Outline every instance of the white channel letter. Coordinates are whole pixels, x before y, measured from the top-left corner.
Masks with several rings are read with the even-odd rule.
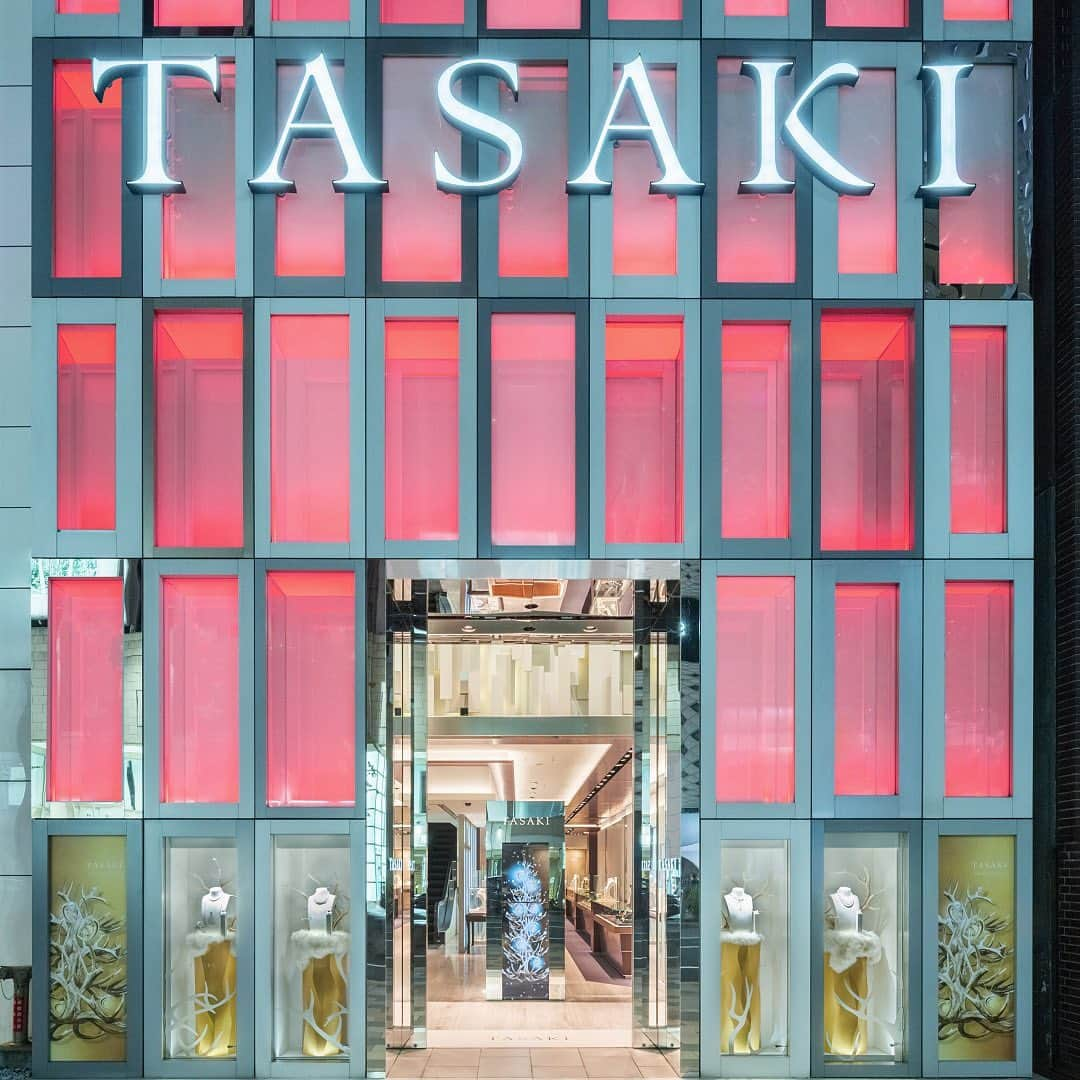
[[[740,74],[751,77],[757,86],[759,109],[759,148],[758,169],[753,177],[740,183],[739,193],[790,193],[795,187],[795,180],[787,180],[780,174],[777,161],[777,123],[776,86],[779,76],[788,74],[793,68],[795,60],[764,61],[744,60],[740,68]]]
[[[295,138],[328,138],[336,141],[343,155],[346,168],[345,175],[331,182],[336,192],[386,191],[389,187],[387,181],[374,176],[365,164],[349,127],[324,54],[320,54],[305,65],[302,79],[270,163],[260,175],[249,180],[248,185],[253,192],[281,194],[296,191],[295,181],[284,179],[281,168]],[[304,121],[300,119],[313,93],[318,93],[326,112],[327,121]]]
[[[518,98],[518,69],[515,63],[494,59],[472,58],[456,62],[442,72],[437,84],[437,99],[442,114],[459,131],[476,134],[483,140],[494,144],[507,155],[507,164],[501,173],[487,180],[466,180],[452,173],[446,166],[437,150],[434,155],[436,185],[439,190],[452,193],[482,195],[493,194],[513,184],[523,164],[523,145],[519,134],[505,122],[463,103],[453,96],[453,83],[467,74],[490,75],[502,80],[509,86],[516,102]]]
[[[92,88],[97,99],[102,102],[105,91],[112,82],[127,75],[142,72],[145,79],[145,155],[142,175],[126,182],[130,190],[137,194],[180,193],[186,191],[183,182],[170,176],[165,161],[165,84],[169,75],[190,75],[203,78],[208,82],[216,99],[220,101],[221,93],[219,64],[216,56],[204,59],[142,59],[92,60]]]
[[[699,195],[705,185],[691,178],[681,164],[660,112],[641,54],[625,66],[603,126],[596,140],[589,163],[579,176],[567,181],[566,189],[568,193],[610,194],[613,182],[600,178],[597,171],[600,155],[607,142],[620,139],[644,140],[650,142],[663,175],[650,183],[649,193],[671,195],[688,194]],[[615,123],[614,117],[627,90],[631,92],[644,123]]]
[[[964,181],[959,175],[957,157],[957,81],[968,76],[975,66],[970,63],[924,65],[920,72],[920,79],[930,76],[925,92],[928,105],[928,134],[927,159],[933,178],[919,188],[918,194],[925,199],[934,199],[951,196],[970,196],[977,185]]]

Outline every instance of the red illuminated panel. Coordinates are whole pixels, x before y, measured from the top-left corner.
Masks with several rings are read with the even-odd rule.
[[[716,241],[718,282],[794,283],[796,262],[795,194],[739,194],[739,184],[754,175],[758,164],[758,97],[752,78],[740,75],[741,58],[722,58],[717,61],[717,226]],[[793,99],[793,77],[789,75],[777,80],[777,114],[785,115]],[[783,176],[794,177],[794,157],[784,144],[777,146],[777,162]],[[729,2],[726,12],[732,15]]]
[[[543,146],[543,153],[527,156],[515,184],[499,193],[499,276],[504,277],[567,277],[569,254],[568,200],[564,183],[568,173],[568,71],[566,63],[558,65],[520,65],[519,70],[519,97],[516,102],[508,87],[500,83],[500,114],[520,133],[525,145]]]
[[[50,578],[48,585],[48,617],[49,651],[48,686],[47,800],[66,802],[120,802],[123,798],[123,595],[121,578]]]
[[[790,577],[721,577],[717,578],[716,667],[716,802],[791,803],[795,797],[795,579]]]
[[[641,21],[682,20],[682,0],[608,0],[608,19],[614,21],[625,21],[634,20]]]
[[[487,0],[487,27],[494,30],[529,29],[579,29],[581,25],[581,0],[550,0],[540,5],[534,0]]]
[[[345,542],[349,540],[350,491],[349,318],[345,315],[276,315],[271,317],[270,414],[270,524],[272,541]]]
[[[944,0],[943,14],[945,20],[958,20],[1005,21],[1012,18],[1012,7],[1011,0]]]
[[[575,420],[575,320],[572,313],[530,314],[517,313],[492,315],[491,382],[491,541],[498,545],[572,545],[575,540],[576,441]],[[543,452],[538,449],[538,433],[542,432]]]
[[[168,162],[171,175],[183,178],[185,193],[162,198],[162,277],[168,279],[232,279],[236,271],[235,156],[233,152],[236,92],[235,62],[221,63],[221,102],[216,101],[206,81],[194,77],[178,76],[171,78],[167,93],[168,131]]]
[[[388,192],[381,197],[382,219],[382,276],[385,281],[461,281],[462,271],[461,196],[440,192],[434,181],[433,154],[437,149],[448,169],[459,173],[461,162],[461,135],[442,118],[432,89],[452,59],[442,56],[387,57],[383,62],[383,175],[393,178]]]
[[[951,331],[950,420],[951,533],[1003,533],[1006,528],[1006,380],[1005,331],[1003,327],[953,327]]]
[[[606,328],[605,475],[607,543],[681,543],[683,538],[683,323],[680,317],[642,316],[609,317]]]
[[[273,0],[272,17],[274,21],[348,21],[350,17],[350,0]]]
[[[838,584],[835,589],[834,725],[834,791],[837,796],[888,796],[898,794],[898,639],[899,587],[894,584]]]
[[[789,535],[790,405],[790,325],[785,323],[723,323],[722,334],[721,434],[722,438],[721,531],[723,538],[785,538]]]
[[[91,90],[91,62],[87,60],[56,61],[53,71],[53,275],[59,278],[108,278],[121,276],[122,259],[121,229],[122,167],[121,136],[121,81],[112,82],[100,104]]]
[[[826,0],[825,11],[825,21],[827,26],[836,27],[906,27],[908,23],[908,0]]]
[[[385,539],[392,540],[456,540],[459,535],[459,329],[457,319],[387,319],[385,325]]]
[[[279,276],[322,277],[342,276],[345,271],[345,194],[333,191],[332,181],[344,173],[344,158],[334,139],[300,138],[292,143],[282,170],[283,176],[294,181],[297,190],[275,198],[276,218],[275,272]],[[303,76],[303,68],[297,64],[279,64],[277,70],[277,114],[282,124],[288,116]],[[312,94],[299,119],[308,122],[324,122],[327,116],[317,94]],[[330,70],[339,98],[344,94],[344,70],[343,63],[330,61]]]
[[[238,803],[239,793],[239,624],[238,578],[231,576],[171,576],[161,578],[161,634],[160,657],[161,687],[161,801],[165,803]]]
[[[266,576],[267,750],[267,805],[272,806],[353,806],[355,801],[355,737],[356,664],[355,574],[347,571],[269,571]]]
[[[945,795],[951,797],[1009,797],[1012,793],[1012,685],[1013,659],[1012,626],[1013,588],[1011,582],[962,582],[946,582],[945,593],[946,636],[945,641]]]
[[[94,326],[66,325],[57,328],[57,529],[62,530],[112,530],[116,525],[116,327],[111,325]]]
[[[162,310],[155,314],[154,351],[155,430],[154,435],[155,499],[155,544],[160,547],[242,547],[244,542],[244,461],[243,312],[227,310]]]
[[[120,0],[56,0],[56,13],[61,14],[118,14],[120,9]]]
[[[868,196],[840,195],[838,201],[838,271],[843,274],[894,274],[897,270],[897,210],[895,121],[896,113],[896,72],[886,69],[869,69],[862,72],[855,87],[840,87],[838,101],[839,158],[859,176],[872,178],[876,186]]]
[[[914,536],[912,480],[912,404],[914,369],[914,332],[912,312],[862,309],[850,311],[826,311],[821,319],[821,508],[821,549],[826,550],[906,550],[912,548]]]
[[[789,12],[789,5],[788,0],[725,0],[723,13],[727,16],[748,16],[752,17],[769,16],[787,16]]]
[[[243,26],[244,22],[244,0],[155,0],[154,9],[154,25],[161,27],[175,26],[206,27],[220,26],[225,27]]]
[[[977,187],[970,196],[941,198],[939,206],[940,252],[939,282],[943,284],[1009,284],[1015,280],[1014,257],[1013,72],[1011,65],[976,64],[971,74],[957,84],[957,159],[960,176]]]
[[[613,186],[611,194],[613,223],[612,271],[616,275],[673,275],[677,273],[677,199],[660,194],[650,195],[648,185],[662,174],[651,144],[645,140],[622,140],[613,147]],[[676,72],[673,67],[649,66],[649,77],[663,118],[673,142],[676,137]],[[616,123],[643,123],[631,92],[626,91],[616,115]],[[616,67],[613,85],[618,86],[622,67]]]
[[[464,23],[464,0],[379,0],[380,8],[380,22],[384,24],[409,24],[458,25]]]

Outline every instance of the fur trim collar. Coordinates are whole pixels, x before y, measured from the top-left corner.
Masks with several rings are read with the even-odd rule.
[[[847,970],[860,958],[867,958],[871,964],[876,964],[881,957],[882,948],[879,936],[871,931],[842,931],[828,928],[824,935],[824,948],[829,964],[833,971],[839,974]]]

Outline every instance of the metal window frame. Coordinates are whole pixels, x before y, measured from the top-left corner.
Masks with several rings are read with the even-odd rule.
[[[1034,620],[1034,563],[1030,560],[963,560],[926,560],[924,574],[924,736],[925,748],[923,816],[930,818],[1031,817],[1033,806]],[[946,673],[945,584],[964,581],[1012,582],[1013,586],[1012,611],[1012,795],[1008,797],[945,797],[945,679]]]
[[[475,299],[387,299],[367,301],[367,340],[368,344],[366,404],[367,460],[367,551],[370,558],[421,557],[460,559],[477,557],[477,303]],[[385,476],[384,472],[385,394],[385,321],[391,318],[453,318],[459,322],[459,489],[458,539],[449,541],[391,540],[385,537]]]
[[[366,800],[364,794],[367,744],[362,736],[366,728],[366,642],[365,565],[362,559],[275,558],[254,560],[254,691],[255,735],[255,817],[259,819],[295,819],[302,829],[305,821],[319,819],[363,819],[366,815]],[[354,620],[355,660],[354,683],[355,777],[354,805],[350,806],[290,806],[272,807],[267,804],[268,718],[267,610],[266,587],[267,574],[274,571],[335,572],[345,571],[354,574]]]
[[[1034,554],[1034,482],[1030,449],[1034,444],[1033,360],[1033,310],[1030,302],[1017,301],[1005,302],[965,300],[924,302],[925,357],[924,394],[925,443],[924,460],[931,465],[924,478],[924,546],[928,558],[1032,558]],[[951,459],[951,333],[952,327],[983,327],[1005,328],[1006,448],[1006,531],[999,534],[957,534],[951,532],[951,479],[948,464]]]
[[[589,516],[591,557],[599,559],[644,558],[698,559],[700,549],[700,341],[700,300],[593,299],[590,303]],[[610,542],[606,539],[606,325],[608,317],[624,315],[667,317],[681,317],[683,328],[683,417],[683,540],[676,543],[632,543]]]
[[[228,32],[229,27],[216,26],[210,27],[197,26],[163,27],[154,26],[156,0],[143,0],[143,38],[160,37],[252,37],[254,30],[254,0],[244,0],[244,23],[235,27],[231,36]]]
[[[478,295],[485,297],[587,297],[589,280],[589,196],[571,194],[567,195],[568,273],[565,277],[502,277],[498,272],[500,194],[477,197],[477,249]],[[589,124],[588,111],[577,104],[588,100],[589,88],[588,44],[582,39],[524,38],[503,35],[479,40],[479,54],[518,63],[534,61],[565,62],[568,74],[567,119],[568,162],[571,170],[588,155]],[[489,78],[480,85],[478,97],[481,107],[492,116],[498,115],[499,87]],[[483,143],[478,152],[479,175],[488,176],[498,172],[500,154],[491,144]]]
[[[139,302],[133,299],[97,299],[67,298],[33,300],[33,429],[35,492],[32,510],[34,555],[50,558],[96,557],[138,557],[142,555],[141,435],[141,336]],[[116,377],[115,417],[116,431],[116,524],[113,530],[58,530],[57,525],[58,391],[57,338],[60,325],[111,325],[116,327],[115,373]]]
[[[249,298],[201,298],[197,300],[176,298],[147,298],[143,303],[142,417],[143,505],[143,549],[147,558],[251,558],[253,546],[253,393],[254,371],[253,344],[253,301]],[[155,534],[155,364],[154,341],[155,317],[158,312],[173,310],[223,310],[241,310],[244,324],[243,370],[244,512],[244,544],[242,548],[189,547],[171,548],[157,545]]]
[[[810,824],[809,820],[728,820],[705,818],[701,819],[701,896],[703,908],[713,908],[713,915],[703,913],[703,926],[720,926],[723,879],[723,844],[728,841],[784,842],[787,846],[788,924],[788,954],[786,960],[786,980],[788,1045],[786,1053],[745,1055],[723,1053],[718,1023],[703,1026],[701,1042],[701,1075],[713,1077],[743,1077],[749,1071],[762,1078],[801,1078],[810,1076],[810,961],[811,857]],[[715,953],[718,935],[709,941],[711,955],[701,963],[701,1014],[707,1017],[720,1017],[722,1008],[720,965]]]
[[[97,1080],[109,1077],[139,1077],[143,1075],[143,990],[142,905],[143,898],[142,849],[143,832],[140,822],[116,820],[50,820],[32,821],[32,924],[33,968],[40,974],[31,984],[32,1026],[39,1034],[32,1043],[32,1070],[35,1077]],[[50,892],[49,841],[51,836],[106,836],[123,836],[125,843],[126,901],[126,969],[128,973],[126,1008],[126,1059],[120,1062],[53,1062],[49,1060],[49,1036],[50,989],[49,970]]]
[[[1032,948],[1033,944],[1032,907],[1033,897],[1032,824],[1030,820],[970,820],[928,821],[924,823],[923,870],[923,953],[922,1012],[924,1076],[958,1077],[971,1078],[1030,1076],[1032,1072],[1033,983],[1034,979]],[[1016,983],[1014,1000],[1016,1004],[1015,1035],[1016,1057],[1010,1061],[941,1062],[938,1057],[937,1040],[938,998],[937,989],[939,877],[938,873],[939,841],[943,836],[1015,836],[1015,961]]]
[[[957,40],[973,40],[983,42],[996,40],[1017,41],[1030,41],[1033,36],[1033,17],[1031,0],[1011,0],[1012,18],[1007,20],[944,20],[944,0],[924,0],[923,36],[926,41]]]
[[[813,6],[812,34],[815,40],[864,41],[906,41],[919,42],[923,36],[923,0],[907,0],[908,18],[906,27],[834,27],[826,24],[826,0],[812,0]]]
[[[702,0],[702,37],[720,39],[764,38],[790,42],[794,39],[809,39],[812,35],[811,0],[789,0],[789,13],[785,16],[742,16],[725,14],[726,0]]]
[[[580,25],[578,29],[555,28],[530,28],[526,27],[502,29],[488,28],[487,23],[488,0],[477,0],[477,33],[483,38],[491,39],[514,38],[523,38],[527,40],[543,37],[563,39],[586,38],[590,36],[589,20],[590,16],[590,7],[589,0],[578,0],[580,8]],[[490,50],[483,55],[492,55]]]
[[[701,175],[700,41],[683,39],[643,40],[632,36],[590,40],[590,141],[600,131],[613,97],[613,69],[641,55],[648,66],[674,67],[676,72],[676,131],[673,140],[682,165],[693,178]],[[590,195],[590,298],[698,298],[701,290],[701,195],[672,195],[677,205],[677,272],[673,275],[617,275],[613,273],[613,196],[609,195]],[[608,141],[600,154],[598,171],[601,176],[613,176],[613,143]]]
[[[464,16],[462,24],[385,23],[380,22],[381,6],[380,0],[368,0],[366,30],[366,36],[370,38],[437,38],[441,39],[454,38],[461,39],[475,38],[477,34],[477,0],[463,0]]]
[[[148,819],[244,819],[254,817],[254,771],[253,754],[255,742],[254,683],[254,565],[250,559],[196,559],[151,559],[144,562],[144,627],[143,676],[144,710],[144,816]],[[166,803],[161,800],[161,724],[162,672],[161,581],[167,577],[198,577],[202,576],[236,577],[238,585],[238,657],[239,801],[233,804],[207,803]]]
[[[702,425],[701,436],[701,524],[703,556],[725,558],[808,558],[811,552],[812,530],[812,395],[811,302],[807,300],[707,300],[702,303],[702,345],[712,346],[712,355],[703,355],[701,366],[701,400],[712,421]],[[722,328],[728,323],[786,323],[789,327],[789,534],[788,538],[724,539],[722,529],[723,438],[722,401]],[[706,476],[712,481],[705,487]]]
[[[753,828],[768,820],[809,818],[811,812],[812,688],[812,563],[807,560],[768,560],[726,559],[702,561],[700,636],[701,758],[701,819],[736,818],[753,822]],[[795,685],[795,798],[792,803],[735,803],[718,801],[716,797],[716,691],[717,611],[716,580],[722,577],[793,577],[795,585],[794,667]]]
[[[590,35],[595,39],[645,38],[658,39],[698,39],[701,35],[701,0],[682,0],[683,14],[681,20],[611,20],[608,16],[608,0],[588,0],[590,7]]]
[[[366,0],[350,0],[350,17],[348,21],[308,20],[274,20],[272,14],[272,0],[255,0],[254,29],[256,37],[366,37]],[[377,0],[370,1],[377,4]]]
[[[701,81],[701,156],[702,178],[707,186],[701,197],[701,294],[703,298],[728,298],[749,299],[806,297],[811,295],[813,265],[812,176],[798,160],[794,159],[795,243],[795,280],[788,283],[717,282],[717,238],[718,232],[718,159],[723,152],[718,129],[718,94],[716,66],[718,60],[728,58],[794,59],[793,79],[796,96],[804,87],[811,69],[811,46],[808,41],[759,40],[711,40],[702,42]]]
[[[142,41],[137,38],[89,38],[62,37],[33,39],[32,181],[35,192],[48,193],[48,197],[34,199],[31,216],[32,238],[32,294],[36,297],[142,297],[142,197],[121,183],[121,276],[111,278],[62,278],[53,275],[54,181],[55,175],[53,134],[53,64],[62,60],[90,60],[96,55],[136,59],[142,56]],[[143,90],[140,81],[129,82],[121,100],[121,166],[123,178],[136,175],[142,151]]]
[[[255,437],[254,455],[255,473],[255,557],[310,557],[363,558],[365,548],[365,301],[360,299],[311,300],[305,299],[256,299],[255,304],[255,366],[254,415]],[[349,541],[336,543],[316,543],[297,541],[273,541],[271,537],[271,331],[271,318],[276,315],[343,315],[349,319],[349,427],[350,431],[349,480]]]
[[[589,329],[587,300],[502,300],[480,300],[478,307],[477,357],[478,479],[477,489],[478,553],[481,558],[584,558],[588,556],[589,536]],[[575,386],[574,409],[575,431],[575,524],[576,542],[570,546],[496,545],[491,538],[492,459],[491,404],[491,384],[492,364],[490,327],[493,314],[573,314],[575,326]]]
[[[205,1078],[214,1080],[254,1076],[254,954],[252,946],[259,905],[254,876],[254,821],[237,819],[221,821],[151,821],[146,824],[144,843],[145,892],[143,945],[144,951],[144,1074],[167,1078]],[[163,1055],[162,1028],[166,999],[164,988],[171,958],[166,956],[165,922],[167,914],[165,845],[172,838],[235,842],[239,883],[237,893],[240,909],[235,938],[237,1043],[234,1059],[209,1059],[196,1056],[173,1058]]]
[[[142,32],[143,5],[140,0],[119,0],[119,12],[115,14],[60,14],[56,12],[56,0],[33,0],[32,19],[32,30],[34,37],[140,37]]]
[[[277,36],[259,39],[256,45],[254,71],[254,100],[264,103],[254,114],[254,166],[270,160],[279,139],[277,108],[278,67],[290,65],[302,66],[321,53],[330,63],[339,62],[343,65],[342,105],[347,117],[360,118],[365,116],[365,47],[363,39],[341,38]],[[252,196],[254,231],[254,293],[262,297],[310,297],[363,296],[365,291],[364,251],[367,238],[365,228],[365,196],[361,193],[343,193],[344,212],[345,272],[339,276],[279,276],[276,272],[276,247],[277,241],[276,200],[280,197],[271,193],[259,193]]]

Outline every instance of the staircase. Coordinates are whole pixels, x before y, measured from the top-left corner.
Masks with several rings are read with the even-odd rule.
[[[428,944],[443,944],[446,935],[438,930],[437,906],[445,897],[451,868],[456,865],[457,851],[457,828],[451,824],[440,822],[428,822],[428,877],[427,910]]]

